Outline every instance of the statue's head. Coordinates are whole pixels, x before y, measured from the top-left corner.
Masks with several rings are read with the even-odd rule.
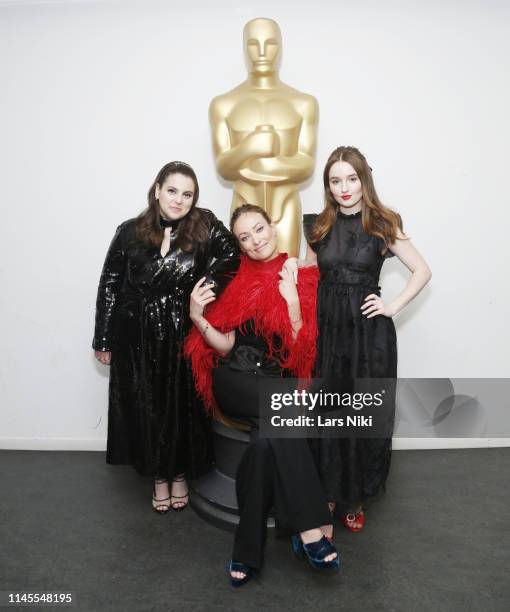
[[[250,21],[245,25],[243,34],[244,46],[248,62],[250,68],[250,72],[257,74],[269,74],[278,70],[278,61],[281,54],[281,47],[282,41],[280,28],[276,22],[267,18],[257,18]]]

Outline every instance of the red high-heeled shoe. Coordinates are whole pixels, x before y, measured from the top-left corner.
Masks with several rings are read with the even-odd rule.
[[[352,532],[358,532],[362,530],[364,526],[365,522],[365,516],[363,511],[355,513],[349,513],[343,516],[342,516],[341,520],[345,527]]]

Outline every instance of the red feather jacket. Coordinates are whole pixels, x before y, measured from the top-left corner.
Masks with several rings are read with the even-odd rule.
[[[287,258],[287,254],[282,254],[268,262],[256,261],[242,255],[239,271],[217,301],[208,306],[204,314],[210,325],[224,333],[240,327],[248,320],[253,319],[256,334],[263,337],[269,348],[269,356],[277,359],[282,367],[298,378],[307,378],[311,376],[316,354],[316,342],[317,334],[316,311],[317,288],[319,273],[316,267],[300,268],[297,287],[300,302],[303,324],[295,340],[292,336],[292,331],[286,302],[280,294],[278,286],[280,279],[278,274]],[[214,412],[215,405],[212,389],[212,369],[217,366],[219,353],[208,345],[195,326],[186,339],[184,346],[184,353],[191,361],[196,388],[209,410]],[[281,346],[275,347],[274,334],[281,339]]]

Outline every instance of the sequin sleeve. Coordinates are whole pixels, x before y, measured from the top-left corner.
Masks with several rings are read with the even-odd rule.
[[[207,246],[206,261],[204,270],[204,274],[208,280],[215,283],[215,291],[218,296],[230,281],[238,270],[240,261],[240,253],[238,244],[236,239],[220,220],[216,218],[212,212],[206,209],[202,209],[206,216],[209,227],[209,237]]]
[[[128,222],[118,226],[107,253],[99,283],[96,303],[95,330],[92,347],[95,351],[111,351],[113,317],[118,295],[124,279],[126,264],[126,226]]]

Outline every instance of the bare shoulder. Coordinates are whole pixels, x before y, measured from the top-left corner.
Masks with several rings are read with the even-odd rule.
[[[396,239],[397,240],[408,240],[411,238],[403,232],[400,228],[397,228]]]

